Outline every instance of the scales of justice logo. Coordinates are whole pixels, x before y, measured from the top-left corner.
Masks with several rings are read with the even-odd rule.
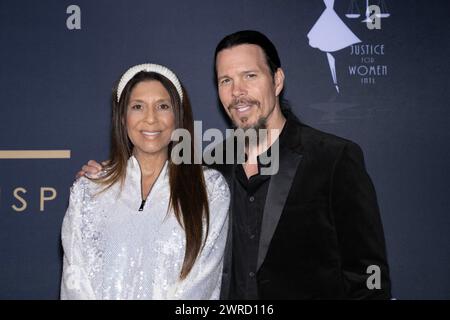
[[[337,92],[340,92],[337,75],[335,59],[333,53],[362,42],[358,36],[351,30],[339,16],[334,9],[335,0],[323,0],[325,5],[325,9],[307,35],[311,47],[316,48],[326,54],[333,83]],[[378,1],[376,8],[380,10],[371,15],[371,7],[368,0],[365,1],[365,16],[361,17],[360,11],[356,0],[351,0],[349,8],[345,16],[349,19],[362,19],[361,22],[371,26],[375,19],[387,18],[391,15],[387,10],[385,1]]]

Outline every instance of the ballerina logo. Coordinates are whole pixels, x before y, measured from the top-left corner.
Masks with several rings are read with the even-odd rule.
[[[334,0],[323,0],[325,5],[325,9],[307,35],[311,47],[318,49],[326,54],[333,83],[337,92],[340,92],[337,75],[335,59],[333,53],[351,46],[351,54],[354,55],[357,51],[360,52],[357,48],[369,45],[358,45],[361,41],[344,22],[338,15],[334,9]],[[379,1],[379,5],[369,5],[369,1],[366,0],[366,7],[365,16],[362,18],[356,2],[352,0],[348,12],[345,16],[349,19],[364,19],[360,21],[366,24],[368,29],[372,30],[381,28],[381,18],[386,18],[390,16],[383,1]],[[361,65],[359,66],[351,66],[349,69],[350,76],[360,76],[367,79],[361,80],[361,84],[374,84],[375,80],[373,78],[368,81],[367,76],[374,72],[378,75],[387,75],[387,68],[376,68],[373,66]],[[374,63],[374,59],[368,59],[365,56],[361,63]],[[364,50],[368,52],[371,50]]]

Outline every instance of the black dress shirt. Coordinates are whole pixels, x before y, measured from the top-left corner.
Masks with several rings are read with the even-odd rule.
[[[261,164],[258,156],[258,173],[248,178],[241,164],[235,166],[234,192],[232,250],[233,252],[230,298],[238,300],[254,300],[258,299],[258,292],[256,272],[259,242],[264,209],[267,193],[271,177],[270,175],[260,175],[261,168],[270,166],[270,163],[266,165]],[[280,149],[284,140],[283,129],[279,137]],[[266,151],[270,157],[271,148]]]

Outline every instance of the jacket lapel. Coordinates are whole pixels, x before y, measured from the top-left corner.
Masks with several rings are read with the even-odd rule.
[[[300,139],[300,126],[295,122],[288,118],[286,135],[290,141],[285,145],[280,147],[279,158],[280,156],[278,173],[272,176],[270,182],[267,193],[263,215],[258,253],[257,268],[258,271],[265,259],[272,238],[280,218],[295,175],[302,158],[303,157],[298,146]]]

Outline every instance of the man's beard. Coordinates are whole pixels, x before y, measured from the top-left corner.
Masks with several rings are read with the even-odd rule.
[[[265,141],[267,137],[264,133],[258,130],[267,128],[267,117],[260,116],[257,121],[257,122],[252,125],[243,126],[239,126],[237,122],[233,121],[233,125],[235,130],[235,134],[239,134],[239,131],[243,132],[244,136],[244,141],[243,139],[245,149],[243,150],[248,150],[249,148],[253,148],[259,145]],[[249,138],[253,136],[255,138]]]
[[[231,117],[233,123],[234,129],[239,129],[243,131],[244,135],[244,144],[245,150],[255,147],[262,143],[266,140],[266,136],[263,132],[261,135],[259,130],[267,129],[267,117],[261,115],[253,124],[248,124],[249,117],[245,116],[239,117],[238,119],[234,119]],[[243,104],[250,106],[253,108],[259,108],[260,106],[259,101],[248,98],[241,98],[239,99],[235,99],[229,106],[229,108],[236,108],[238,105]]]
[[[243,129],[244,131],[245,132],[246,132],[251,129],[255,130],[257,132],[261,129],[267,129],[267,118],[262,116],[260,116],[256,122],[257,123],[247,125],[243,125],[239,126],[240,125],[236,122],[234,122],[235,129],[236,128]],[[241,121],[246,122],[247,120],[247,118],[241,118]]]
[[[248,117],[242,117],[238,120],[234,120],[231,116],[235,129],[239,128],[246,132],[250,129],[254,129],[257,133],[259,129],[267,129],[267,117],[260,116],[254,124],[250,124],[246,125],[247,120],[248,122]],[[260,105],[259,101],[249,98],[245,98],[241,97],[233,100],[228,107],[228,109],[236,108],[240,104],[245,104],[259,109]]]

